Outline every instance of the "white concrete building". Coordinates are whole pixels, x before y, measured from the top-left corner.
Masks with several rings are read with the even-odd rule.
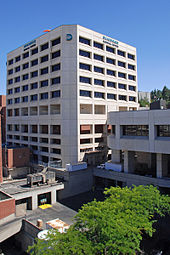
[[[108,145],[112,150],[112,163],[115,164],[121,165],[121,173],[118,173],[114,176],[120,180],[120,178],[129,185],[134,184],[153,184],[162,187],[170,188],[170,110],[150,110],[146,111],[122,112],[112,112],[108,113],[108,123],[113,126],[108,138]]]
[[[62,159],[63,167],[67,163],[76,163],[84,159],[85,153],[92,150],[96,156],[96,151],[101,151],[106,152],[106,143],[107,127],[106,129],[107,112],[112,111],[136,110],[138,106],[137,91],[137,73],[136,48],[78,25],[62,25],[49,32],[10,52],[7,57],[7,142],[12,145],[28,145],[33,151],[34,160],[46,162]]]

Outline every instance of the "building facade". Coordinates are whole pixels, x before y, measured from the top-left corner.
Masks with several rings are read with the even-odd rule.
[[[22,145],[29,146],[33,151],[33,160],[38,162],[42,161],[47,163],[51,161],[62,160],[63,167],[67,163],[76,163],[83,160],[86,152],[106,151],[107,122],[107,112],[112,111],[119,111],[136,110],[138,106],[137,91],[137,73],[136,48],[78,25],[63,25],[10,52],[7,57],[7,112],[8,116],[7,125],[7,141],[9,145]]]
[[[134,184],[153,184],[162,187],[170,188],[170,140],[170,110],[150,110],[146,111],[122,112],[110,112],[108,115],[108,123],[112,126],[112,130],[108,137],[108,145],[112,150],[112,162],[121,165],[121,172],[117,177],[122,177],[126,182],[129,178],[129,183]]]

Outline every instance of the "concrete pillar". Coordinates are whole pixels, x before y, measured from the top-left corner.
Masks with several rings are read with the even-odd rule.
[[[120,150],[112,150],[112,155],[111,156],[112,162],[116,163],[120,163]]]
[[[51,204],[55,204],[56,202],[56,190],[52,190],[54,191],[51,191]]]
[[[133,173],[135,168],[135,153],[132,151],[124,151],[124,172],[129,173]]]
[[[37,209],[38,205],[38,195],[37,194],[33,194],[32,199],[32,210],[33,210]]]
[[[157,153],[156,156],[156,177],[158,178],[162,178],[162,154],[161,153]]]
[[[128,173],[128,151],[124,151],[124,172],[127,173]]]

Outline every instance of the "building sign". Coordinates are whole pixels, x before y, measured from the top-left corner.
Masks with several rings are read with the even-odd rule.
[[[66,40],[68,41],[72,40],[72,35],[70,34],[66,34]]]
[[[33,40],[24,45],[24,50],[26,50],[36,45],[36,40]]]
[[[115,40],[107,37],[105,36],[103,36],[103,42],[108,44],[114,46],[118,47],[118,41]]]

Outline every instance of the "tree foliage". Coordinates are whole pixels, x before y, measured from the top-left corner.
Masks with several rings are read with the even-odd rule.
[[[162,99],[166,101],[168,104],[170,101],[170,89],[167,88],[167,86],[164,86],[162,90],[155,89],[151,91],[151,100],[153,101],[159,99],[159,100]]]
[[[143,107],[149,106],[150,103],[149,102],[147,98],[143,98],[145,99],[140,99],[139,102],[140,106]]]
[[[36,244],[32,247],[32,254],[66,254],[70,255],[97,254],[113,255],[126,254],[132,255],[140,251],[140,244],[143,234],[145,233],[152,237],[154,231],[153,224],[155,222],[154,215],[164,216],[165,213],[170,213],[170,197],[160,194],[156,187],[150,186],[135,186],[132,188],[124,187],[126,188],[112,187],[105,191],[106,199],[100,203],[95,200],[91,203],[85,204],[75,217],[75,222],[66,233],[62,234],[54,232],[50,233],[47,241],[45,242],[38,240]]]

